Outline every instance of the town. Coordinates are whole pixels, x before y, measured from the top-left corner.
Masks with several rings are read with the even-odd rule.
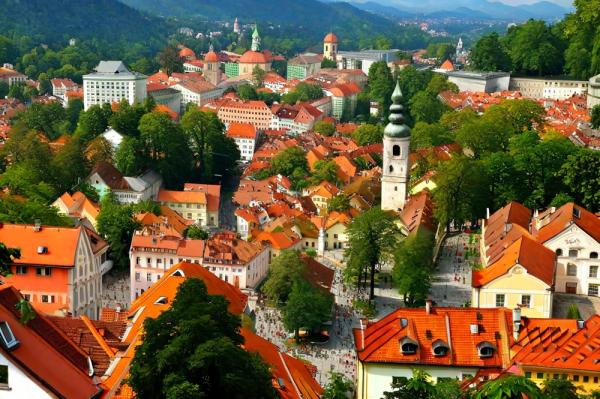
[[[286,51],[272,37],[285,29],[239,16],[203,31],[184,25],[153,55],[128,64],[116,51],[87,55],[91,45],[66,35],[61,50],[42,45],[29,51],[27,41],[0,35],[0,210],[0,398],[350,398],[369,399],[600,398],[600,95],[599,16],[579,0],[563,21],[553,23],[535,19],[510,24],[505,33],[483,32],[474,40],[429,27],[438,19],[402,16],[396,27],[429,37],[427,48],[394,48],[394,39],[378,35],[372,46],[350,45],[344,29],[322,26],[322,40],[300,52]]]

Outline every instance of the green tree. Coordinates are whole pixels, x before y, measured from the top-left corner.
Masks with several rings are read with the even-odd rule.
[[[359,286],[364,282],[370,281],[370,299],[374,299],[375,275],[378,266],[390,260],[397,241],[398,229],[395,223],[395,216],[376,207],[370,209],[353,219],[346,231],[348,238],[348,247],[344,254],[347,264],[344,270],[344,276],[347,281],[354,282]]]
[[[5,195],[0,201],[0,221],[6,223],[32,224],[38,220],[44,225],[53,226],[72,226],[72,222],[68,217],[58,214],[58,209],[48,204],[48,201],[44,202],[29,198],[25,201],[21,198],[10,195]]]
[[[82,100],[78,98],[71,98],[68,102],[66,110],[66,118],[69,122],[68,134],[70,134],[74,132],[77,126],[78,121],[81,113],[84,109],[84,104]]]
[[[369,89],[369,93],[371,100],[378,102],[380,106],[379,108],[382,113],[380,116],[384,116],[391,104],[391,97],[394,87],[395,82],[390,69],[384,61],[379,61],[374,63],[370,66],[368,75]]]
[[[392,387],[392,391],[384,391],[384,399],[437,399],[435,386],[432,384],[430,375],[420,369],[413,369],[413,375],[410,379],[400,378],[396,379],[391,385]]]
[[[383,129],[380,125],[362,124],[352,133],[352,137],[357,144],[363,146],[371,144],[380,143],[383,141]]]
[[[9,87],[8,83],[4,81],[0,81],[0,99],[3,99],[8,95],[9,91]]]
[[[38,83],[39,85],[38,90],[41,95],[52,94],[52,86],[49,79],[47,74],[45,73],[40,73],[38,77]]]
[[[306,158],[306,153],[299,147],[291,147],[278,153],[271,161],[271,167],[273,174],[280,174],[288,177],[294,174],[294,171],[299,170],[303,172],[308,172],[308,166]]]
[[[431,124],[424,122],[417,122],[411,132],[411,149],[414,150],[422,148],[428,148],[430,147],[453,143],[452,132],[440,123]]]
[[[253,86],[248,84],[243,84],[245,85],[240,85],[237,89],[237,94],[240,99],[245,101],[250,100],[257,100],[258,96],[256,90]]]
[[[272,301],[281,306],[286,303],[295,282],[299,281],[304,270],[305,266],[297,252],[288,250],[283,250],[278,257],[274,258],[270,266],[269,275],[261,291]]]
[[[141,145],[139,139],[132,137],[125,137],[121,143],[115,155],[116,165],[119,170],[126,176],[136,176],[143,172],[143,171],[149,163],[148,157],[144,152],[140,151]]]
[[[109,122],[111,127],[121,134],[127,136],[138,137],[140,134],[138,129],[141,118],[146,112],[146,111],[141,104],[130,105],[127,100],[123,99],[117,108],[110,117]]]
[[[439,74],[434,74],[429,82],[427,86],[426,91],[434,96],[436,96],[440,93],[448,90],[458,94],[459,90],[457,85],[449,81],[447,77],[443,75]]]
[[[448,107],[437,98],[437,96],[425,91],[421,91],[412,97],[409,103],[410,105],[410,112],[415,122],[419,122],[434,123],[438,122],[444,112],[448,110]]]
[[[8,248],[4,243],[0,243],[0,276],[7,277],[13,274],[11,272],[11,267],[14,263],[15,259],[19,259],[21,255],[20,253],[20,249],[16,248]]]
[[[282,312],[283,319],[283,323],[286,329],[294,332],[296,339],[299,339],[299,330],[305,328],[310,332],[318,332],[322,324],[330,320],[333,302],[333,296],[313,287],[303,280],[297,280],[293,285]]]
[[[349,394],[351,394],[353,390],[353,382],[342,374],[333,372],[330,379],[329,383],[324,387],[324,391],[321,397],[323,399],[347,399]]]
[[[108,119],[106,110],[98,105],[92,105],[87,110],[80,113],[79,119],[75,135],[85,142],[90,141],[104,132],[108,126]]]
[[[261,87],[263,83],[264,78],[266,74],[266,72],[264,69],[257,65],[254,66],[252,73],[252,78],[253,84],[257,87]]]
[[[321,87],[317,85],[304,82],[301,82],[291,91],[283,95],[281,99],[285,103],[294,105],[298,102],[303,102],[315,100],[323,97],[324,93]]]
[[[522,376],[514,375],[505,375],[493,380],[486,382],[480,390],[475,394],[475,399],[488,399],[492,398],[497,399],[522,399],[524,394],[529,399],[542,399],[543,397],[539,388],[534,382]]]
[[[588,149],[581,149],[566,158],[566,161],[559,172],[563,179],[564,184],[569,187],[571,192],[577,201],[591,211],[596,212],[600,210],[600,175],[598,172],[600,169],[600,154],[596,151]]]
[[[593,128],[596,129],[600,129],[600,104],[593,107],[591,113],[591,123]]]
[[[195,224],[187,228],[185,234],[186,238],[192,239],[205,240],[209,238],[209,234],[199,226]]]
[[[157,61],[161,69],[165,73],[170,76],[173,72],[177,72],[181,73],[184,72],[183,67],[183,62],[179,55],[177,48],[173,46],[168,46],[159,53],[157,57]]]
[[[472,49],[469,59],[470,59],[472,69],[479,71],[510,71],[512,68],[512,62],[509,54],[503,43],[501,43],[498,33],[493,32],[480,38]]]
[[[320,160],[315,163],[313,173],[309,183],[312,185],[317,185],[323,181],[327,181],[333,184],[337,184],[338,180],[338,165],[332,161]]]
[[[504,114],[498,113],[486,113],[484,116],[470,121],[462,125],[456,132],[456,140],[462,147],[470,150],[476,159],[480,158],[486,154],[506,150],[508,147],[509,139],[513,133],[508,117]]]
[[[334,124],[328,122],[320,121],[316,123],[315,124],[313,130],[318,133],[325,136],[333,136],[336,131]]]
[[[53,140],[60,136],[62,132],[61,130],[66,120],[66,112],[60,103],[54,101],[47,104],[39,103],[34,103],[17,115],[17,120],[22,122],[30,129],[42,132],[51,140]]]
[[[348,196],[344,194],[340,194],[335,196],[328,200],[327,204],[327,208],[328,212],[344,212],[351,208],[350,201]]]
[[[566,318],[569,319],[581,320],[584,318],[582,318],[579,310],[576,304],[571,304],[568,309],[568,312]]]
[[[68,190],[76,185],[88,175],[89,169],[84,153],[84,148],[81,142],[76,137],[67,142],[53,158],[51,164],[51,169],[56,172],[54,174],[55,186],[58,192],[63,192]]]
[[[578,399],[579,397],[577,394],[577,387],[569,380],[565,378],[561,378],[557,379],[548,379],[544,381],[542,390],[542,394],[544,399]]]
[[[404,302],[407,307],[416,307],[424,305],[428,295],[431,284],[433,261],[434,238],[433,233],[426,229],[422,228],[411,234],[399,244],[395,252],[395,262],[392,275],[394,282],[403,298]]]
[[[272,384],[269,369],[256,354],[251,354],[242,348],[243,339],[239,333],[240,318],[228,312],[226,298],[209,295],[204,282],[198,279],[188,279],[179,286],[176,296],[169,309],[160,314],[156,319],[149,318],[144,323],[144,336],[141,344],[137,347],[131,366],[128,382],[139,397],[172,399],[181,398],[221,397],[236,398],[276,398]],[[246,388],[240,390],[240,385]]]
[[[337,63],[335,60],[331,60],[327,58],[323,58],[322,62],[321,63],[321,67],[322,69],[331,68],[337,68]]]
[[[558,208],[568,203],[573,202],[574,202],[574,198],[569,194],[562,192],[560,192],[554,197],[550,203],[550,207],[554,207]]]

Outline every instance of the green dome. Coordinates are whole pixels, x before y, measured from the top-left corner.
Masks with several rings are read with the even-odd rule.
[[[404,108],[401,103],[402,99],[402,93],[398,82],[396,82],[396,86],[391,98],[393,103],[390,107],[389,123],[387,125],[384,130],[384,135],[388,137],[397,138],[409,137],[411,133],[410,128],[404,123],[405,121],[403,114]]]

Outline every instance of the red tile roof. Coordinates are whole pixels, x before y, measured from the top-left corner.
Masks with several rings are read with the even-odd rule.
[[[220,205],[220,193],[221,187],[220,185],[210,184],[184,183],[184,191],[196,191],[205,193],[208,202],[207,207],[208,212],[218,212]]]
[[[231,123],[228,128],[226,135],[231,138],[243,138],[256,140],[257,136],[257,131],[255,126],[251,124],[241,123]]]
[[[433,212],[433,202],[429,190],[425,189],[417,194],[410,197],[400,215],[402,221],[410,232],[416,231],[420,227],[424,227],[431,231],[435,231],[435,224]]]
[[[535,234],[536,239],[542,243],[547,241],[559,234],[572,224],[576,225],[598,242],[600,242],[600,219],[586,209],[571,202],[562,206],[549,216],[550,221]]]
[[[194,191],[176,191],[160,189],[158,193],[157,201],[160,202],[176,203],[199,204],[207,204],[207,200],[206,196],[204,192]]]

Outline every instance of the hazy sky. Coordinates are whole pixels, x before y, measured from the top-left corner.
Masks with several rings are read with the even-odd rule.
[[[508,4],[514,5],[525,4],[529,4],[534,3],[540,1],[538,0],[499,0],[502,2]],[[573,2],[573,0],[548,0],[548,1],[559,4],[563,6],[571,6]]]

